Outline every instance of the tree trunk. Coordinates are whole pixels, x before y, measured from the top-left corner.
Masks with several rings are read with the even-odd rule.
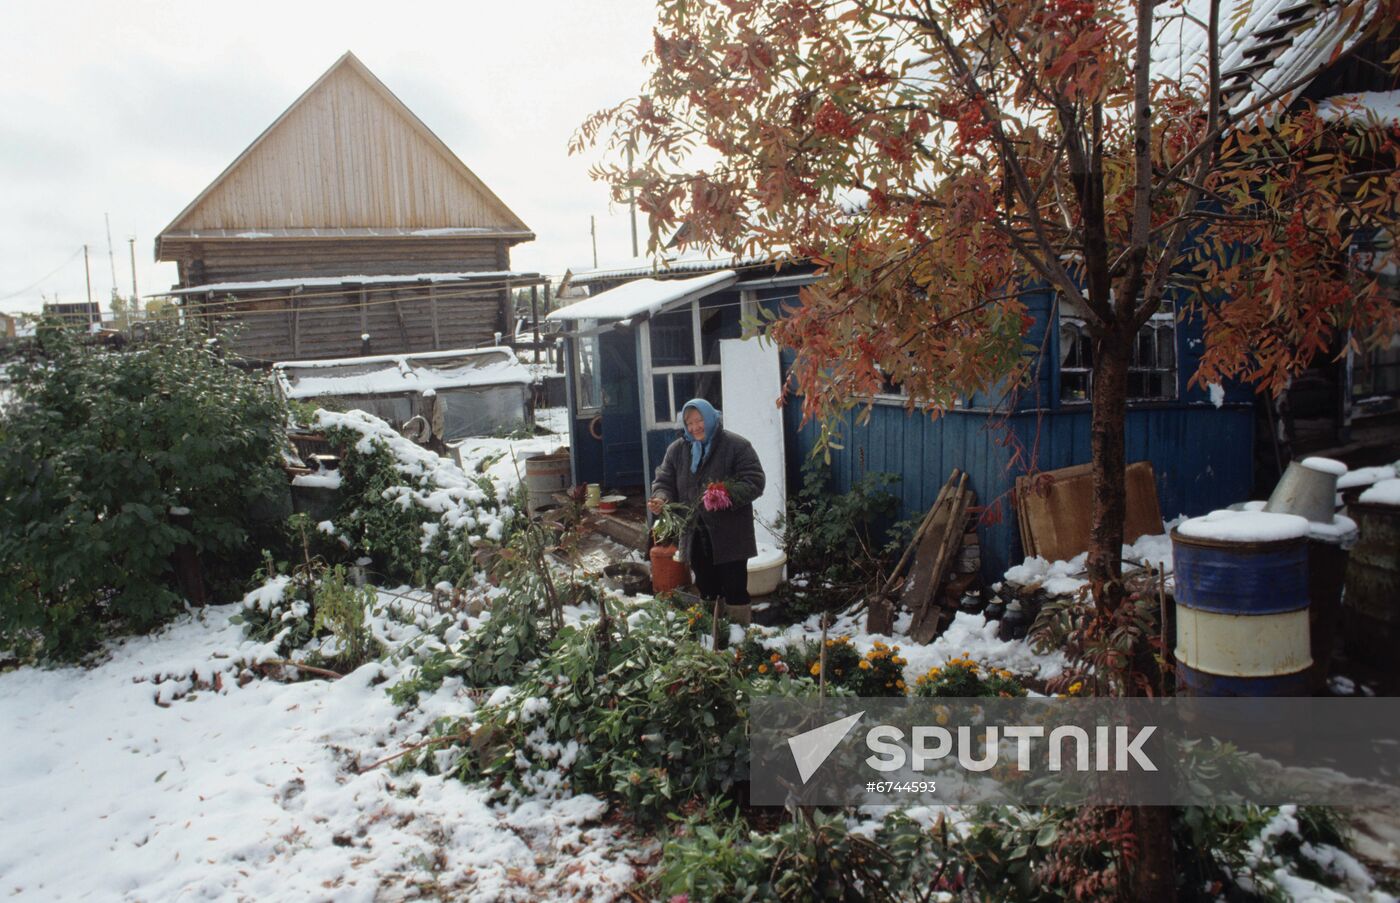
[[[1137,860],[1132,869],[1130,899],[1166,903],[1177,900],[1174,855],[1171,830],[1175,808],[1167,806],[1135,806],[1131,811],[1139,847]]]
[[[1100,614],[1115,610],[1123,596],[1121,581],[1121,558],[1126,510],[1125,441],[1127,374],[1132,336],[1121,336],[1122,327],[1108,326],[1096,341],[1092,375],[1091,452],[1093,474],[1093,509],[1087,568]]]

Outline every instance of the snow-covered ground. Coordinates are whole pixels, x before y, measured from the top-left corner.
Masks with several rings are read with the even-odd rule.
[[[9,739],[0,748],[0,893],[38,900],[313,899],[344,901],[410,897],[428,888],[470,895],[471,900],[610,899],[635,881],[632,858],[646,854],[645,846],[598,822],[605,804],[589,796],[506,809],[491,805],[485,792],[453,779],[379,769],[357,770],[396,752],[437,716],[469,713],[473,704],[450,685],[418,708],[401,713],[384,690],[397,676],[392,667],[373,662],[337,681],[283,682],[261,678],[238,686],[243,665],[275,656],[271,649],[245,640],[230,604],[183,617],[159,635],[125,641],[98,668],[23,669],[0,676],[0,718]],[[397,643],[411,638],[412,627],[398,624]]]
[[[435,643],[427,620],[389,611],[431,611],[429,595],[401,588],[382,591],[370,625],[376,639],[392,653],[337,680],[288,681],[277,665],[277,645],[246,640],[236,605],[214,606],[184,615],[158,634],[116,642],[95,668],[24,668],[0,675],[0,717],[8,741],[0,744],[0,894],[39,900],[385,900],[445,897],[478,900],[612,900],[628,898],[659,855],[657,841],[621,828],[593,795],[495,801],[486,789],[414,770],[400,774],[380,763],[427,737],[438,719],[469,716],[477,705],[456,677],[412,706],[397,706],[386,691],[414,666],[410,650]],[[961,655],[1024,675],[1052,678],[1066,666],[1061,655],[1035,655],[1024,642],[998,640],[996,622],[962,612],[936,641],[924,647],[907,638],[910,615],[901,616],[891,637],[866,634],[861,616],[843,616],[828,627],[830,635],[846,634],[864,652],[878,640],[900,645],[910,679]],[[566,437],[542,436],[523,440],[473,439],[457,449],[466,472],[414,446],[394,447],[402,468],[432,476],[447,504],[473,488],[469,474],[489,473],[503,498],[518,479],[526,456],[556,449]],[[821,635],[815,617],[767,637],[775,647]],[[1166,537],[1148,537],[1134,545],[1135,557],[1171,563]],[[1020,567],[1031,577],[1076,580],[1062,564],[1030,561]],[[479,622],[463,613],[445,635],[449,643]],[[596,610],[569,608],[566,621],[596,617]],[[549,413],[541,422],[568,426],[561,414]],[[1369,877],[1359,874],[1352,886],[1370,892]],[[1306,881],[1289,890],[1324,890]]]

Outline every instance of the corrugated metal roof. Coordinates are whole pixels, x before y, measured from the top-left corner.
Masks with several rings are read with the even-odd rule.
[[[255,292],[310,287],[326,287],[372,285],[433,284],[479,282],[502,283],[507,280],[523,285],[544,280],[538,273],[507,271],[474,271],[472,272],[426,273],[403,275],[361,275],[294,277],[271,280],[211,283],[172,290],[163,294],[173,296],[213,293]]]
[[[1308,75],[1318,73],[1334,56],[1352,49],[1361,37],[1360,31],[1341,21],[1343,4],[1326,0],[1236,0],[1222,5],[1220,66],[1223,107],[1230,115],[1241,116],[1263,100],[1279,95],[1285,104],[1293,102],[1311,81]],[[1202,84],[1206,69],[1206,42],[1203,28],[1184,19],[1168,28],[1154,46],[1153,55],[1159,75]],[[1203,23],[1209,14],[1206,0],[1188,0],[1186,11]],[[1230,24],[1246,3],[1251,4],[1239,29],[1231,31]],[[1363,21],[1376,14],[1376,0],[1366,0]],[[1180,16],[1180,10],[1168,10],[1168,14]]]

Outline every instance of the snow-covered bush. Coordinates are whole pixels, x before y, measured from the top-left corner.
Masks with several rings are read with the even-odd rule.
[[[444,580],[459,585],[476,569],[472,553],[483,544],[495,545],[504,539],[522,508],[516,495],[495,486],[487,475],[467,475],[455,463],[403,438],[388,423],[360,410],[341,413],[317,410],[313,422],[344,455],[340,464],[342,499],[340,510],[333,522],[336,534],[346,538],[353,551],[372,557],[376,571],[389,579],[427,586]]]
[[[565,627],[557,636],[549,653],[516,685],[508,701],[478,711],[470,728],[479,753],[462,758],[458,774],[465,778],[503,781],[525,793],[586,792],[609,796],[636,818],[653,819],[690,799],[722,793],[733,785],[747,756],[741,711],[742,687],[726,654],[710,652],[691,638],[684,617],[655,601],[629,617],[627,629],[603,631],[595,624]]]
[[[257,564],[258,543],[249,541],[262,511],[270,516],[282,476],[276,465],[285,413],[265,381],[223,362],[197,334],[178,334],[118,352],[82,343],[65,329],[46,325],[28,356],[8,366],[14,398],[0,413],[0,642],[35,647],[49,657],[74,657],[93,647],[107,631],[149,630],[182,608],[170,556],[181,545],[198,549],[216,593],[238,590]]]

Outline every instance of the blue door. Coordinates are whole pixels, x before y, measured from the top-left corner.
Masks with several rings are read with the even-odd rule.
[[[614,330],[600,335],[600,372],[602,388],[602,425],[604,452],[604,486],[610,488],[643,486],[642,423],[638,384],[636,339],[632,333]]]

